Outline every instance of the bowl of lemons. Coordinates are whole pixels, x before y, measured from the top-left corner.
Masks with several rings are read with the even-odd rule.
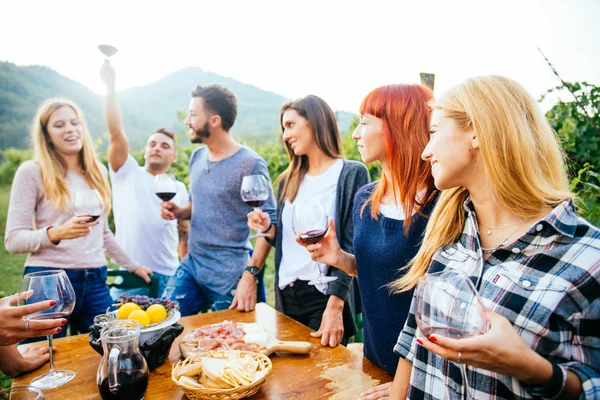
[[[178,304],[165,298],[150,298],[146,296],[132,296],[122,295],[115,311],[108,312],[110,319],[125,319],[134,320],[140,323],[141,328],[140,335],[140,344],[144,344],[150,339],[159,334],[164,330],[175,323],[180,319],[181,315],[178,309]]]

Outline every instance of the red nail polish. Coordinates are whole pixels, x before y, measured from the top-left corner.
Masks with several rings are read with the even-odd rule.
[[[423,345],[423,343],[421,339],[416,339],[417,343],[421,345]]]
[[[431,336],[430,335],[429,340],[435,343],[437,342],[437,338],[435,336]]]
[[[62,325],[66,324],[68,321],[66,319],[62,319],[61,324]]]
[[[62,331],[62,330],[59,326],[56,331],[56,333],[58,333]]]
[[[52,300],[49,305],[52,306],[56,305],[56,301]]]

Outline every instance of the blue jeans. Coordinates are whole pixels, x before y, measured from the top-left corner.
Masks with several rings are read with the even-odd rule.
[[[123,294],[130,296],[140,295],[141,296],[150,296],[150,289],[143,287],[128,289],[120,289],[113,287],[110,290],[110,294],[112,298],[115,303],[119,301],[119,297]],[[166,275],[155,272],[152,276],[158,278],[159,282],[158,291],[158,298],[162,295],[166,288],[171,276]]]
[[[64,337],[68,326],[72,335],[80,333],[86,333],[90,331],[89,327],[93,324],[93,320],[96,315],[105,313],[107,309],[113,303],[106,283],[107,275],[107,266],[95,268],[73,270],[69,269],[64,269],[73,287],[76,297],[76,302],[75,307],[71,315],[67,317],[68,323],[62,327],[62,331],[53,337]],[[42,267],[25,267],[24,274],[43,271],[55,270],[58,268]],[[35,338],[26,342],[38,341],[46,339],[45,338]]]
[[[195,315],[209,305],[213,311],[225,310],[230,306],[233,300],[233,295],[222,295],[208,288],[198,281],[194,275],[180,264],[175,274],[169,281],[165,290],[162,296],[179,303],[179,310],[182,316]]]

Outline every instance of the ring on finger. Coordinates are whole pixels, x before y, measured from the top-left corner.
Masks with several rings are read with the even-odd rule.
[[[458,355],[458,357],[456,362],[459,363],[461,363],[462,355],[462,354],[459,350]]]
[[[26,319],[24,321],[24,330],[27,331],[29,330],[29,321],[30,320]]]

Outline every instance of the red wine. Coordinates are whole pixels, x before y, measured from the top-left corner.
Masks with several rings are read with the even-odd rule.
[[[254,208],[256,208],[260,207],[265,204],[266,200],[249,200],[244,202]]]
[[[444,326],[426,326],[428,325],[420,327],[421,332],[427,337],[433,335],[437,335],[454,339],[458,339],[467,338],[475,336],[475,333],[470,331]]]
[[[126,372],[117,372],[117,381],[119,384],[115,392],[111,392],[109,385],[108,378],[106,378],[98,386],[98,391],[102,400],[139,400],[143,398],[147,389],[148,383],[148,374],[140,371],[130,371]]]
[[[328,229],[323,230],[319,229],[315,230],[311,230],[300,234],[299,237],[304,243],[308,245],[317,243],[324,237],[327,232]]]
[[[90,223],[91,222],[95,221],[101,216],[99,215],[90,215],[89,216],[91,219]]]
[[[169,201],[175,197],[176,193],[177,192],[157,192],[156,194],[161,200],[165,201]]]
[[[50,312],[48,313],[34,314],[29,316],[29,319],[33,320],[34,319],[40,320],[57,319],[67,318],[69,314],[65,312]]]

